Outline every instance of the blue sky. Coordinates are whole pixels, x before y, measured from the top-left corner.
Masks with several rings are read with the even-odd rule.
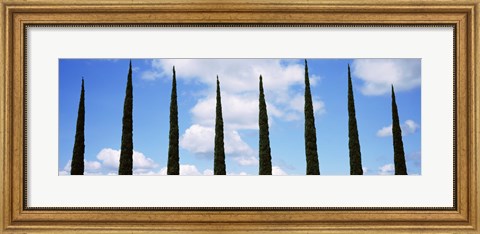
[[[263,75],[265,93],[269,118],[273,173],[277,175],[304,175],[306,166],[304,143],[303,95],[304,91],[304,59],[132,59],[133,75],[134,175],[166,175],[169,122],[169,109],[172,73],[172,67],[176,66],[179,116],[181,175],[213,175],[213,153],[215,109],[215,83],[217,74],[221,84],[224,125],[227,175],[258,175],[258,76]],[[351,66],[363,166],[365,175],[393,175],[393,150],[391,132],[391,110],[390,85],[394,84],[402,129],[408,174],[421,174],[421,59],[308,59],[311,87],[314,103],[320,171],[322,175],[349,175],[347,91],[347,65]],[[123,106],[129,59],[59,59],[59,175],[68,175],[70,170],[82,76],[85,80],[85,106],[86,110],[85,133],[85,175],[117,175],[122,124]]]

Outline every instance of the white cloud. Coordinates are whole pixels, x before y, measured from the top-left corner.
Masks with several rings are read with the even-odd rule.
[[[390,92],[392,83],[395,87],[395,91],[409,90],[420,86],[421,82],[421,63],[420,59],[355,59],[352,65],[352,72],[355,77],[360,79],[364,82],[360,90],[365,95],[381,95]]]
[[[167,169],[169,168],[166,167],[164,167],[159,171],[159,175],[167,175]]]
[[[222,113],[224,122],[225,148],[227,156],[233,156],[234,161],[242,166],[257,165],[256,152],[240,137],[239,130],[258,130],[258,94],[259,76],[262,74],[270,126],[274,123],[275,118],[286,121],[297,121],[303,119],[304,88],[304,68],[303,61],[293,60],[267,59],[156,59],[151,62],[151,69],[143,72],[142,78],[148,80],[164,79],[171,80],[173,66],[175,66],[177,80],[203,85],[207,88],[195,94],[198,98],[196,103],[190,111],[193,124],[181,135],[180,146],[197,155],[213,157],[216,98],[216,78],[218,74],[221,87]],[[325,112],[325,105],[313,90],[313,98],[314,110],[317,115]],[[319,83],[320,77],[311,73],[310,80],[312,87]]]
[[[211,175],[213,175],[213,170],[209,169],[207,169],[202,172],[201,173],[195,165],[185,164],[181,164],[180,167],[180,175],[187,176]],[[167,175],[167,167],[164,167],[157,171],[150,169],[148,169],[134,170],[134,175]]]
[[[64,170],[63,170],[59,172],[59,175],[70,175],[70,172],[68,172]]]
[[[70,173],[71,169],[71,162],[73,161],[69,160],[66,165],[65,165],[63,169],[65,169],[63,170],[69,173]]]
[[[378,130],[376,135],[379,137],[383,137],[392,136],[392,125],[389,125],[389,126],[381,128],[382,129]]]
[[[382,175],[393,175],[395,171],[394,164],[387,164],[385,165],[384,165],[380,167],[379,168],[379,174]]]
[[[151,64],[154,79],[162,78],[171,79],[173,66],[175,66],[177,78],[181,79],[209,84],[214,87],[216,82],[215,77],[219,75],[222,85],[222,89],[228,92],[237,93],[248,91],[258,91],[258,79],[261,74],[264,79],[264,87],[266,90],[275,89],[284,89],[291,85],[304,83],[304,66],[300,63],[285,63],[285,60],[275,59],[154,59]],[[312,85],[316,84],[319,78],[312,74]]]
[[[156,71],[148,70],[147,71],[143,71],[140,76],[142,79],[147,80],[154,80],[161,75],[160,74],[160,73]]]
[[[120,154],[121,152],[120,150],[116,150],[109,148],[103,148],[97,155],[97,159],[101,161],[102,165],[108,168],[113,169],[118,169],[119,165]],[[133,153],[133,170],[146,169],[152,169],[158,167],[159,165],[155,163],[153,159],[147,157],[142,153],[134,150]]]
[[[229,172],[231,173],[227,173],[227,175],[232,176],[241,176],[250,175],[248,173],[244,172],[234,173],[236,172]]]
[[[97,161],[85,161],[84,164],[85,171],[93,171],[101,169],[101,163]]]
[[[241,155],[241,156],[234,157],[233,160],[237,162],[239,165],[244,166],[249,166],[258,165],[258,158],[254,156]]]
[[[410,134],[411,134],[415,133],[420,126],[412,120],[406,120],[404,124],[401,126],[402,132],[403,135]]]
[[[273,166],[272,169],[272,175],[289,175],[284,171],[278,166]]]
[[[210,169],[207,169],[203,171],[203,175],[214,175],[214,171]]]
[[[84,160],[84,175],[90,174],[91,175],[95,173],[100,173],[98,172],[102,167],[102,166],[100,162],[96,161],[90,161]],[[71,167],[71,160],[69,160],[64,167],[62,171],[59,172],[60,175],[70,175]]]
[[[200,125],[194,124],[187,129],[180,139],[180,146],[184,148],[197,155],[209,157],[213,157],[214,147],[214,138],[215,136],[214,127],[205,127]],[[232,130],[224,130],[224,140],[225,154],[228,156],[235,156],[237,160],[243,161],[243,165],[252,165],[248,161],[252,160],[251,158],[254,153],[253,149],[246,143],[242,139],[238,131]]]
[[[225,124],[225,128],[234,129],[258,129],[258,97],[254,95],[232,95],[222,91],[221,104],[222,102],[222,115]],[[197,123],[206,126],[214,126],[215,122],[216,108],[216,99],[215,95],[211,95],[198,101],[197,104],[190,110],[193,116],[193,120]]]
[[[85,170],[84,175],[88,176],[97,175],[105,175],[101,172],[90,172],[86,171]]]
[[[290,60],[268,59],[158,59],[152,61],[150,70],[144,72],[142,76],[146,80],[165,79],[171,80],[172,74],[172,66],[176,67],[177,78],[189,82],[201,83],[207,85],[208,89],[202,93],[203,98],[199,99],[195,107],[191,110],[195,123],[209,126],[213,125],[215,117],[215,96],[216,78],[218,74],[221,83],[223,116],[226,128],[241,129],[258,129],[258,77],[262,74],[267,104],[267,110],[270,116],[290,120],[298,120],[292,116],[303,114],[303,108],[299,111],[299,106],[291,102],[292,97],[303,96],[303,89],[297,89],[304,86],[304,67],[302,63],[295,63]],[[318,97],[314,95],[314,105],[318,113],[323,113],[324,105]],[[317,76],[310,73],[312,87],[321,79]]]
[[[180,165],[180,175],[185,175],[192,176],[201,175],[203,174],[199,172],[195,165],[190,165],[186,164],[184,165]]]
[[[190,126],[181,137],[179,143],[181,147],[186,149],[193,153],[202,155],[209,154],[213,153],[214,147],[214,129],[211,127],[204,127],[200,125],[195,124]]]
[[[111,168],[118,168],[119,166],[120,151],[109,148],[104,148],[97,154],[96,158],[100,160],[104,166]]]
[[[363,174],[367,174],[369,171],[370,170],[366,167],[362,167],[363,173]]]
[[[416,131],[420,128],[419,124],[418,124],[412,120],[407,120],[401,125],[402,135],[402,136],[406,136],[418,132]],[[382,129],[378,130],[376,135],[379,137],[385,137],[392,136],[392,125],[389,125],[389,126],[381,128]]]

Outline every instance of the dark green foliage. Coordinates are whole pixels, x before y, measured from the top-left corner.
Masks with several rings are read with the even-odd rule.
[[[119,170],[119,175],[132,175],[133,159],[133,98],[132,75],[132,71],[131,60],[130,62],[128,76],[127,80],[126,93],[124,103],[123,120],[122,131],[121,150]]]
[[[224,146],[224,132],[221,101],[220,89],[220,85],[219,80],[217,75],[216,103],[216,113],[215,130],[215,134],[214,157],[214,175],[226,175],[225,155]]]
[[[316,132],[314,114],[312,99],[309,80],[307,60],[305,60],[305,104],[304,108],[305,116],[305,141],[306,163],[306,175],[318,175],[320,174],[318,158]]]
[[[361,153],[357,125],[355,109],[354,98],[352,83],[350,71],[350,67],[348,65],[348,102],[349,124],[349,144],[350,166],[350,175],[363,175],[363,172],[361,160]]]
[[[167,175],[179,175],[179,138],[178,115],[177,97],[176,84],[176,78],[175,67],[173,67],[172,91],[171,91],[170,114],[170,122],[169,141],[168,156]]]
[[[84,134],[85,117],[84,92],[84,81],[82,77],[81,92],[79,106],[78,108],[77,121],[75,139],[73,151],[71,166],[71,175],[84,175],[84,158],[85,146],[84,141],[85,143]]]
[[[267,110],[264,93],[262,77],[260,74],[259,89],[259,175],[272,175],[271,155],[271,151],[269,137],[269,130]]]
[[[396,102],[395,97],[394,88],[392,84],[391,94],[392,102],[392,131],[393,137],[394,155],[395,175],[407,175],[407,170],[406,165],[403,145],[402,134],[400,124]]]

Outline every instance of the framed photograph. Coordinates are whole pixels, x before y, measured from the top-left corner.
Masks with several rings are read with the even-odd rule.
[[[421,1],[420,5],[399,1],[351,1],[335,3],[327,1],[191,1],[69,1],[60,3],[47,1],[6,1],[1,3],[2,50],[1,64],[0,107],[2,157],[0,161],[2,232],[173,232],[318,232],[453,231],[478,232],[480,223],[478,193],[478,111],[479,1]]]

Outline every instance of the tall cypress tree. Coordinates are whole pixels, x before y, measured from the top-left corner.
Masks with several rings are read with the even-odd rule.
[[[224,132],[221,101],[220,89],[220,85],[219,80],[217,75],[216,103],[216,113],[215,130],[215,134],[214,157],[214,175],[226,175],[225,155],[224,146]]]
[[[170,114],[170,120],[169,141],[168,156],[167,175],[179,175],[179,138],[178,115],[177,97],[176,84],[176,78],[175,67],[173,67],[172,91],[171,91]]]
[[[77,121],[75,139],[72,158],[71,167],[71,175],[84,175],[84,154],[85,150],[84,137],[85,112],[84,98],[84,80],[82,76],[81,92],[79,104],[78,108]]]
[[[398,113],[393,84],[392,86],[391,93],[392,103],[392,131],[393,137],[394,155],[395,175],[407,175],[407,171],[404,152],[403,144],[402,135],[399,118]]]
[[[348,64],[348,102],[349,124],[349,144],[350,166],[350,175],[363,175],[363,172],[361,160],[361,153],[357,125],[355,109],[354,98],[350,69],[350,67]]]
[[[320,174],[318,158],[316,132],[314,114],[312,99],[309,80],[307,60],[305,58],[305,104],[304,108],[305,116],[305,141],[306,163],[307,164],[306,173],[308,175],[318,175]]]
[[[262,77],[260,74],[259,87],[259,175],[272,175],[271,155],[271,151],[269,137],[269,130],[267,109],[265,99],[263,85]]]
[[[132,75],[132,71],[131,60],[130,60],[125,97],[124,104],[122,132],[121,149],[120,161],[119,170],[119,175],[132,175],[133,159],[133,98]]]

